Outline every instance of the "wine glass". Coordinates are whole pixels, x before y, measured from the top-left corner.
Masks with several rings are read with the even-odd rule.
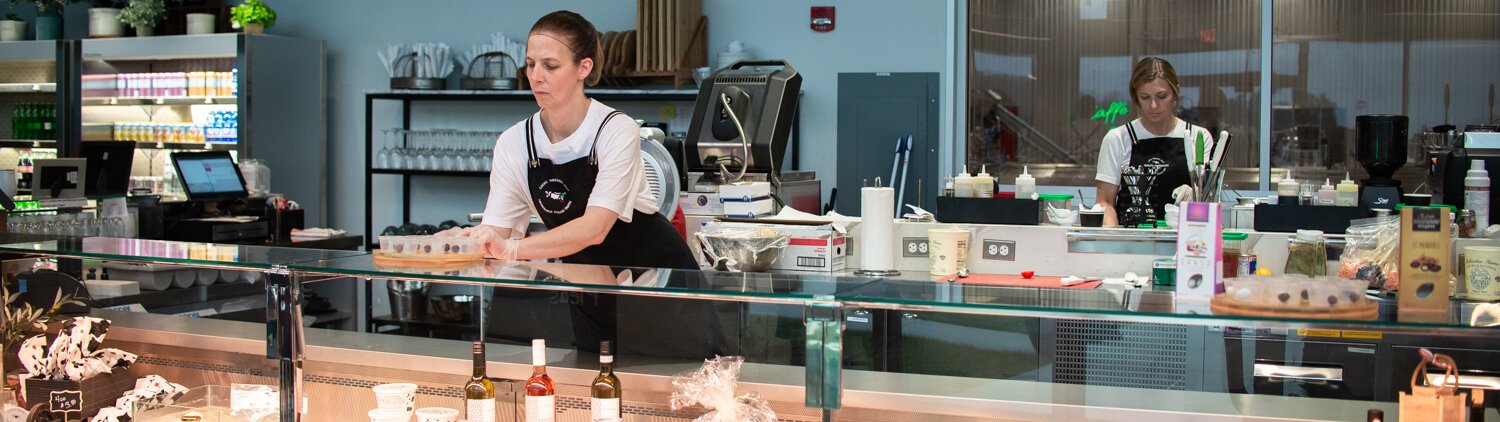
[[[375,167],[384,169],[391,167],[391,150],[390,145],[392,129],[381,130],[383,137],[382,148],[378,151],[376,159]]]

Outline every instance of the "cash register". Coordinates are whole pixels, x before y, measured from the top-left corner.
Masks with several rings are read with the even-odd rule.
[[[187,197],[192,206],[188,214],[167,227],[164,234],[168,240],[227,243],[263,242],[269,234],[268,222],[252,216],[236,216],[224,211],[226,202],[242,201],[249,197],[243,177],[228,151],[204,151],[199,152],[175,152],[170,156]]]

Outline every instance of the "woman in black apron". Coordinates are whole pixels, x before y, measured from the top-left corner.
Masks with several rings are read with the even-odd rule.
[[[1177,118],[1175,114],[1180,88],[1175,72],[1169,63],[1159,58],[1148,57],[1135,64],[1130,83],[1130,93],[1140,112],[1140,118],[1112,130],[1103,138],[1096,176],[1096,203],[1105,209],[1104,225],[1131,227],[1165,218],[1165,205],[1174,202],[1175,198],[1189,192],[1189,162],[1200,155],[1191,139],[1204,131]],[[1139,175],[1150,181],[1148,189],[1140,189],[1147,200],[1144,206],[1132,201],[1128,183]],[[1127,167],[1133,170],[1128,173],[1121,171]]]
[[[684,239],[655,207],[655,200],[646,191],[639,150],[638,127],[626,116],[584,96],[582,88],[598,81],[599,34],[592,24],[574,12],[558,11],[539,19],[528,37],[526,75],[542,111],[502,134],[497,144],[485,222],[461,233],[484,239],[487,256],[500,259],[559,259],[566,263],[618,267],[696,269],[696,263]],[[719,330],[720,311],[712,303],[630,296],[554,293],[494,288],[486,330],[487,338],[525,343],[534,338],[547,338],[549,345],[594,351],[601,340],[614,340],[618,353],[665,357],[711,358],[715,353],[729,354],[726,330]],[[526,218],[534,212],[549,231],[523,239]],[[568,155],[587,145],[586,156]],[[520,141],[524,141],[524,159],[518,155]],[[540,155],[539,148],[548,148],[549,156]],[[539,140],[537,131],[545,131],[545,140]]]

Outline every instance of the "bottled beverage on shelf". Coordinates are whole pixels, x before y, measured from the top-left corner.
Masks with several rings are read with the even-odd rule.
[[[622,419],[621,408],[622,391],[620,381],[613,371],[614,359],[610,341],[606,340],[600,343],[600,372],[593,380],[591,387],[591,421],[611,421]]]
[[[28,152],[22,151],[17,163],[17,188],[23,190],[29,190],[30,173],[28,168],[29,154]]]
[[[472,346],[473,360],[473,370],[471,379],[466,383],[463,389],[465,397],[465,420],[471,422],[494,422],[496,405],[495,398],[495,389],[493,384],[488,378],[486,374],[485,343],[481,341],[475,341]]]
[[[555,420],[555,389],[552,379],[546,374],[545,353],[545,341],[541,339],[534,339],[532,346],[533,373],[525,383],[525,422],[551,422]]]
[[[11,119],[12,125],[12,132],[10,136],[11,139],[23,139],[22,135],[24,131],[24,123],[22,116],[25,105],[23,104],[18,104],[13,110]]]

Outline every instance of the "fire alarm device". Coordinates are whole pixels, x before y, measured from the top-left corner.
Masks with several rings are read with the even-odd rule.
[[[811,8],[811,19],[810,23],[811,29],[817,32],[829,32],[833,30],[835,26],[835,7],[831,6],[820,6]]]

